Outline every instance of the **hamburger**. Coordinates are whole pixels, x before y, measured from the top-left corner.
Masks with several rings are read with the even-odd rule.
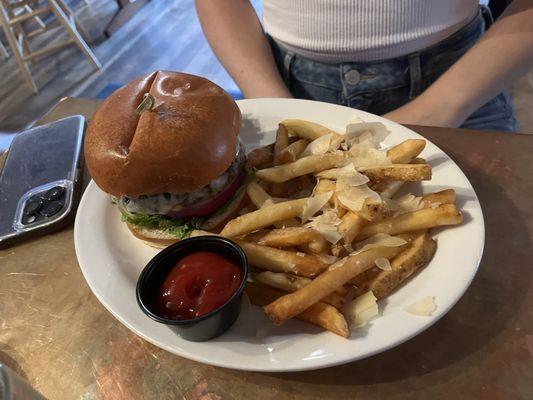
[[[103,102],[94,115],[87,129],[84,145],[84,153],[89,173],[97,185],[105,192],[110,194],[128,228],[135,236],[156,247],[162,247],[187,237],[191,230],[198,228],[215,230],[236,214],[244,196],[245,162],[244,148],[237,138],[241,123],[241,114],[234,100],[220,87],[204,78],[184,73],[157,71],[133,81],[116,91]]]

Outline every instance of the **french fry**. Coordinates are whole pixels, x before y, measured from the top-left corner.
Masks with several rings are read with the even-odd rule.
[[[283,247],[298,246],[303,244],[312,242],[316,240],[320,240],[322,237],[319,232],[311,228],[297,227],[289,227],[287,228],[283,228],[271,230],[269,231],[258,239],[258,244],[274,247]]]
[[[377,182],[386,180],[405,181],[412,181],[431,180],[431,166],[427,164],[392,164],[388,165],[362,167],[357,170],[373,181]]]
[[[251,276],[253,282],[257,282],[262,284],[289,292],[293,292],[305,286],[311,282],[311,279],[290,274],[284,273],[276,273],[268,271],[257,273],[252,273]],[[335,307],[335,308],[339,308],[344,304],[345,300],[344,296],[337,292],[334,292],[323,298],[322,301]]]
[[[381,270],[376,266],[374,266],[369,269],[360,274],[359,274],[350,280],[350,284],[354,285],[354,290],[353,294],[355,298],[367,292],[362,288],[366,288],[368,286],[368,282],[376,276]]]
[[[266,146],[255,149],[249,153],[248,152],[247,159],[247,165],[248,165],[256,169],[268,168],[273,166],[274,154],[274,143]]]
[[[269,271],[262,271],[264,272],[253,273],[252,276],[255,281],[290,292],[298,290],[310,283],[312,279],[287,273],[277,273]],[[343,297],[347,295],[347,290],[345,287],[341,287],[332,293]]]
[[[409,163],[422,152],[426,145],[426,141],[421,139],[409,139],[391,148],[387,151],[387,155],[391,160],[393,164],[402,164]]]
[[[334,333],[346,338],[349,336],[349,332],[347,323],[343,315],[334,307],[324,303],[320,302],[313,305],[295,317],[296,318],[321,327]],[[249,297],[252,304],[259,306],[263,306],[273,301],[284,294],[282,291],[262,285],[254,283],[248,283],[245,290]]]
[[[344,243],[352,243],[364,227],[368,222],[367,219],[363,218],[358,214],[352,211],[348,211],[341,219],[341,223],[337,227],[338,231],[341,235]]]
[[[371,290],[375,296],[379,299],[386,297],[396,289],[415,272],[424,266],[430,261],[434,254],[437,246],[435,241],[425,232],[421,232],[412,242],[410,246],[391,260],[391,270],[387,271],[381,270],[377,268],[373,275],[367,276],[365,281],[358,285],[355,294],[356,296]]]
[[[297,217],[301,214],[308,199],[303,197],[303,199],[291,200],[271,205],[252,212],[247,214],[242,215],[228,222],[220,234],[227,237],[233,237],[242,235],[274,224],[274,223]]]
[[[308,278],[286,273],[277,273],[269,271],[265,271],[263,272],[255,273],[251,274],[252,280],[265,285],[283,290],[287,292],[292,292],[297,290],[309,284],[312,280]]]
[[[255,181],[251,181],[247,186],[246,191],[251,201],[258,209],[262,207],[267,200],[271,199],[271,196]]]
[[[385,233],[391,235],[395,235],[407,232],[433,228],[438,226],[453,225],[462,223],[462,215],[453,204],[444,204],[437,207],[419,210],[398,215],[398,216],[371,223],[363,228],[356,240],[363,240],[378,233]]]
[[[382,197],[391,198],[401,189],[405,182],[403,181],[381,181],[372,187],[373,190],[379,193]]]
[[[265,206],[273,204],[273,199],[257,182],[253,181],[248,184],[246,191],[251,201],[257,208],[261,208]],[[273,224],[278,228],[300,226],[300,224],[294,217],[289,219]]]
[[[319,179],[314,189],[314,193],[315,195],[332,191],[333,193],[335,190],[336,186],[334,181],[327,179]]]
[[[283,272],[292,273],[299,276],[309,277],[311,278],[316,276],[326,269],[329,265],[318,256],[306,254],[302,256],[296,252],[283,250],[236,240],[236,243],[239,244],[246,254],[251,265],[261,269],[268,270],[274,272]]]
[[[364,289],[369,281],[375,278],[382,270],[376,266],[369,269],[353,278],[350,282],[351,284],[355,285],[355,292],[354,296],[356,297],[366,292]],[[420,230],[422,231],[417,231],[405,233],[396,236],[403,239],[410,244],[416,239],[428,232],[425,230]]]
[[[423,196],[420,202],[421,208],[428,208],[436,204],[438,205],[443,204],[453,204],[455,201],[455,191],[452,189],[447,189],[441,191],[429,194]]]
[[[399,246],[397,247],[378,247],[349,256],[332,265],[329,269],[318,276],[310,283],[301,289],[281,297],[264,307],[265,313],[275,324],[281,324],[287,320],[299,314],[323,298],[348,282],[357,275],[372,267],[376,259],[383,257],[389,259],[395,256],[405,248],[405,246]]]
[[[342,135],[326,127],[316,123],[308,121],[296,119],[285,119],[280,123],[288,130],[289,134],[290,134],[312,141],[320,137],[331,133],[342,136]]]
[[[288,141],[289,141],[287,129],[280,123],[276,134],[276,140],[274,146],[274,154],[273,165],[275,166],[281,164],[279,157],[280,152],[285,149],[288,145]],[[272,196],[277,197],[281,197],[286,195],[287,191],[286,184],[284,183],[276,183],[272,184],[270,192]]]
[[[299,246],[300,249],[307,253],[314,254],[325,254],[328,252],[330,245],[328,241],[322,237],[320,237],[320,238],[316,240],[309,243],[303,244]]]
[[[426,160],[425,159],[420,157],[416,157],[415,159],[414,157],[410,163],[413,164],[427,164]]]
[[[278,129],[276,135],[276,140],[274,144],[274,165],[278,165],[280,164],[279,159],[279,155],[281,151],[285,149],[288,145],[289,140],[288,135],[287,129],[281,124],[279,124]]]
[[[292,162],[298,159],[300,155],[305,149],[310,142],[304,139],[299,139],[299,140],[289,145],[284,149],[279,152],[278,157],[279,164],[284,164]]]
[[[393,163],[427,164],[423,158],[416,158],[416,156],[422,152],[425,147],[426,141],[419,139],[409,139],[393,147],[387,151],[387,155]],[[372,189],[381,194],[383,197],[392,198],[403,185],[404,181],[394,181],[388,180],[379,182],[372,187]]]
[[[342,244],[338,243],[331,245],[330,251],[332,255],[338,258],[340,258],[344,257],[347,253],[347,251]]]
[[[237,239],[231,239],[243,249],[251,265],[260,269],[268,270],[274,272],[283,272],[292,273],[299,276],[303,276],[312,278],[324,271],[329,265],[317,255],[301,254],[297,252],[278,249],[266,246],[263,246]],[[222,236],[199,230],[195,230],[191,232],[190,237],[205,236]]]
[[[263,169],[256,171],[256,176],[260,179],[265,181],[277,183],[284,182],[297,177],[317,172],[336,167],[340,167],[346,164],[349,159],[341,152],[336,153],[329,153],[317,155],[312,155],[301,158],[291,163],[281,165],[270,168]]]

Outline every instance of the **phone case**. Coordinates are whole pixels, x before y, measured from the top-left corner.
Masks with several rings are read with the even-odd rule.
[[[23,238],[47,233],[62,227],[72,220],[81,189],[80,157],[85,125],[84,116],[73,116],[22,132],[13,139],[0,176],[0,248],[8,246]]]

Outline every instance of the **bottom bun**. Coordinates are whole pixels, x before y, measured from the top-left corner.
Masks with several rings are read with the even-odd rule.
[[[180,241],[181,239],[163,230],[157,229],[140,227],[129,223],[125,223],[133,235],[137,238],[141,240],[146,244],[152,247],[160,249],[165,248]],[[207,230],[216,233],[220,232],[227,222],[237,216],[238,212],[242,207],[246,197],[246,191],[241,189],[241,193],[232,200],[231,204],[228,204],[223,213],[216,213],[211,217],[207,219],[201,229]]]
[[[125,223],[133,235],[144,242],[148,245],[152,247],[160,249],[165,248],[181,240],[175,236],[164,231],[163,230],[146,228],[136,226],[129,223]]]

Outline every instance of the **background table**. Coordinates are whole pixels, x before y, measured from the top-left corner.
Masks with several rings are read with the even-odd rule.
[[[471,181],[481,201],[486,223],[486,246],[480,269],[470,288],[456,306],[433,327],[401,346],[364,360],[342,366],[309,372],[289,373],[250,373],[207,366],[172,355],[140,339],[119,323],[94,297],[84,280],[76,260],[72,228],[0,251],[0,361],[10,366],[50,399],[173,399],[196,400],[249,399],[533,399],[533,293],[532,289],[533,173],[533,137],[526,135],[421,127],[410,127],[437,144],[455,160]],[[65,99],[43,118],[44,122],[77,113],[91,116],[97,104],[95,100]]]

